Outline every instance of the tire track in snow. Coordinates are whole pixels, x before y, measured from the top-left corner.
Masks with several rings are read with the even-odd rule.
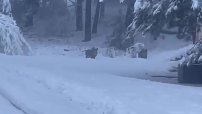
[[[14,70],[14,72],[5,66],[3,69],[2,67],[0,68],[1,70],[2,75],[4,75],[7,77],[2,76],[1,80],[0,81],[3,80],[3,82],[0,82],[1,83],[0,88],[0,95],[7,101],[17,110],[18,110],[24,114],[40,114],[35,111],[31,109],[24,105],[25,106],[19,106],[22,105],[23,103],[17,101],[20,101],[15,98],[17,97],[13,97],[11,93],[9,93],[9,90],[5,89],[4,86],[5,86],[12,90],[12,89],[8,87],[10,86],[8,82],[6,82],[8,81],[4,79],[8,78],[6,79],[10,78],[10,76],[15,74],[16,76],[16,72]],[[13,81],[12,79],[11,83]]]
[[[20,69],[18,69],[18,67],[9,66],[8,68],[3,67],[0,68],[2,71],[1,73],[4,75],[0,76],[0,94],[4,95],[5,98],[16,108],[20,110],[25,114],[55,114],[59,113],[61,114],[65,114],[68,112],[72,114],[78,114],[82,112],[84,112],[84,114],[91,114],[91,111],[81,107],[80,104],[71,101],[67,99],[67,97],[61,94],[60,94],[48,89],[48,88],[44,87],[36,81],[32,79],[28,78],[28,75],[31,73],[26,74],[24,70]],[[53,107],[55,108],[50,108]]]
[[[16,109],[25,114],[29,114],[27,113],[25,112],[27,111],[25,111],[21,108],[18,106],[14,104],[16,103],[14,103],[2,94],[0,90],[0,95],[7,101]]]
[[[27,78],[32,80],[40,85],[41,85],[50,90],[57,93],[61,93],[65,95],[66,98],[71,100],[72,101],[76,102],[88,110],[95,111],[103,114],[108,113],[112,113],[121,114],[123,113],[118,110],[123,108],[119,101],[118,101],[110,96],[109,96],[102,90],[97,90],[88,86],[83,85],[76,82],[68,81],[57,75],[62,75],[54,72],[47,71],[47,69],[39,68],[41,69],[31,66],[30,68],[30,66],[25,70],[21,70],[17,68],[11,68],[20,74],[22,74],[24,78]],[[80,73],[75,73],[73,70],[73,75],[83,75]],[[30,74],[30,72],[33,72],[33,74]],[[36,72],[37,70],[37,74]]]

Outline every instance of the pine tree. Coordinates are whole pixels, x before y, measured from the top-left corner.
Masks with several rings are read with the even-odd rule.
[[[201,9],[199,6],[198,0],[136,0],[135,4],[134,5],[134,13],[135,15],[133,21],[129,27],[128,35],[125,40],[124,42],[133,38],[139,33],[145,34],[148,33],[154,38],[152,39],[157,39],[160,34],[163,33],[167,33],[174,34],[176,33],[177,38],[182,38],[190,36],[194,39],[195,39],[195,31],[197,20],[201,21]],[[177,32],[172,32],[166,31],[166,29],[168,30],[173,28],[175,27],[179,28]]]
[[[195,47],[193,47],[189,50],[187,52],[180,61],[181,64],[188,64],[186,65],[197,64],[202,63],[202,40],[201,39],[193,46]]]
[[[30,55],[34,54],[31,48],[24,38],[19,28],[16,23],[16,22],[13,18],[11,12],[11,5],[9,0],[5,0],[4,2],[3,0],[3,14],[0,14],[0,53],[11,55]],[[7,15],[8,14],[10,15]]]

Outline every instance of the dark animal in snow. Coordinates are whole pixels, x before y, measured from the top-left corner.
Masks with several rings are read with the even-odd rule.
[[[98,48],[93,47],[93,48],[86,50],[85,53],[86,58],[88,58],[95,59],[98,53]]]

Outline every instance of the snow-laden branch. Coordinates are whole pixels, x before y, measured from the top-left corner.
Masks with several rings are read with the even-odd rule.
[[[122,2],[123,4],[124,0],[119,0],[121,4]],[[105,0],[99,0],[99,2],[103,2]]]
[[[10,0],[3,0],[3,7],[2,8],[4,9],[2,9],[4,13],[9,14],[11,11],[11,7]]]
[[[191,6],[193,10],[197,9],[199,6],[199,1],[197,0],[192,0],[192,6]]]
[[[1,53],[7,54],[10,55],[33,55],[33,51],[32,50],[28,44],[25,40],[23,36],[20,31],[20,30],[15,21],[12,17],[8,16],[9,15],[0,14],[0,49]]]

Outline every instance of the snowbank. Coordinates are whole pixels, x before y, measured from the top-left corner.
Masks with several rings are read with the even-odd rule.
[[[193,45],[189,45],[175,50],[174,50],[162,52],[152,57],[155,58],[157,57],[159,60],[160,61],[170,61],[172,59],[179,58],[185,54],[187,54],[185,53],[193,47]]]

